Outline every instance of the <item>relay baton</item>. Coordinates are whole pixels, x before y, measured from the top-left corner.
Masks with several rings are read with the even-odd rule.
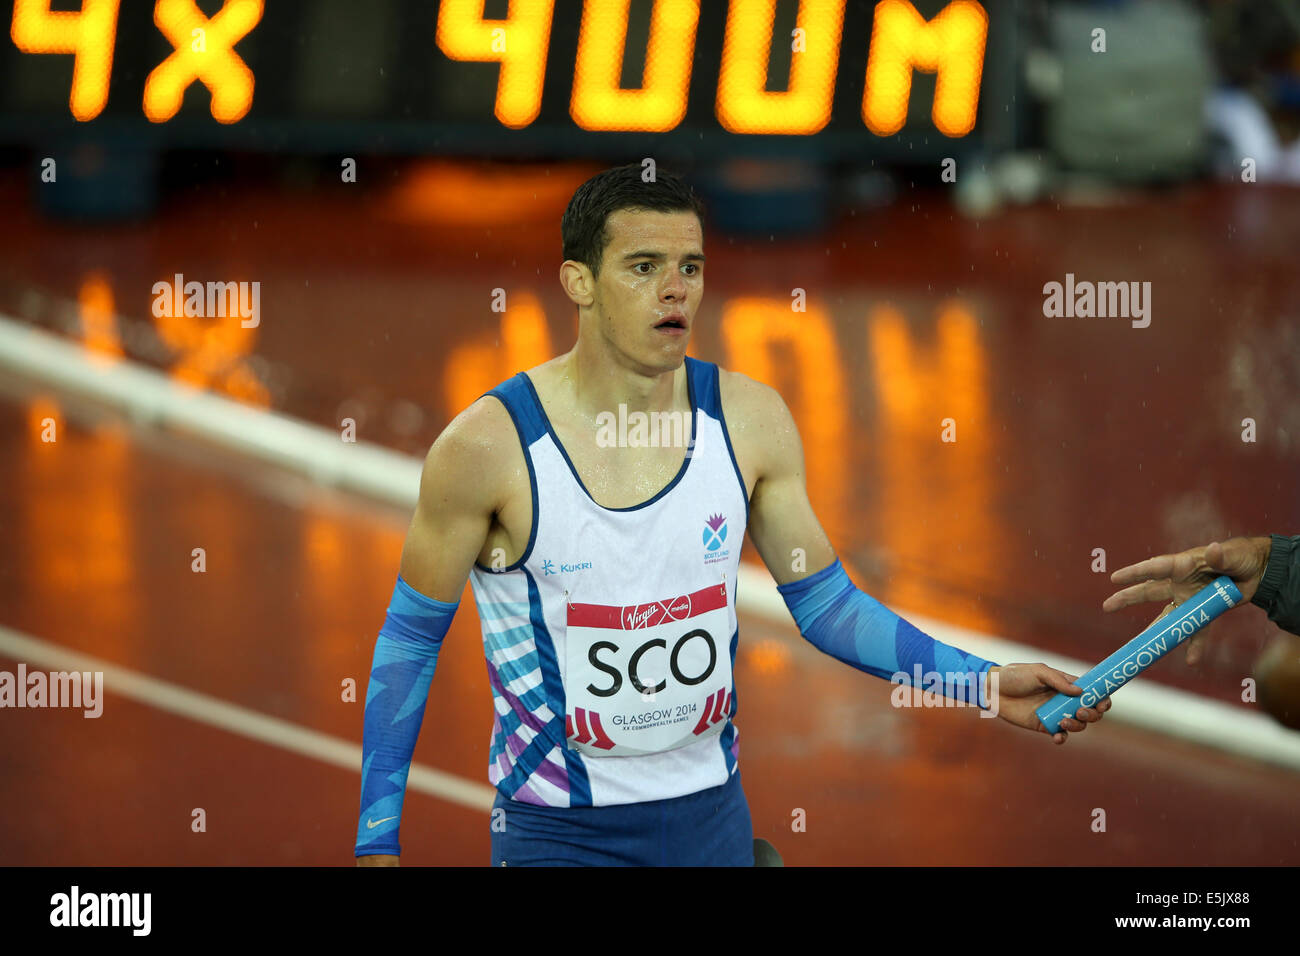
[[[1162,617],[1074,682],[1084,692],[1079,696],[1058,694],[1034,712],[1050,733],[1058,733],[1062,719],[1072,716],[1080,708],[1093,707],[1223,613],[1243,600],[1239,590],[1228,576],[1220,576],[1204,588]]]

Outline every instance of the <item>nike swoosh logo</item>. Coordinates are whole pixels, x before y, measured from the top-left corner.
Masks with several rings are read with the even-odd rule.
[[[377,821],[369,820],[367,822],[367,828],[372,829],[381,824],[390,820],[397,819],[397,816],[391,816]]]

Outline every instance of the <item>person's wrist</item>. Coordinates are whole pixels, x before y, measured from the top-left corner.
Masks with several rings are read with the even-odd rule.
[[[1286,576],[1292,547],[1291,539],[1271,534],[1267,539],[1268,544],[1260,550],[1263,562],[1260,575],[1250,602],[1262,608],[1268,613],[1272,613],[1273,605],[1283,581]],[[1276,544],[1281,549],[1274,554]]]
[[[993,689],[992,674],[1000,669],[1000,665],[994,665],[986,670],[982,678],[983,690],[982,698],[983,700],[982,709],[988,710],[991,704]]]

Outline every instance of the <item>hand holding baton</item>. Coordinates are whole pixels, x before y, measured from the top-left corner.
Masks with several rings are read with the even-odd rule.
[[[1034,711],[1049,733],[1059,732],[1061,720],[1083,707],[1093,707],[1223,613],[1242,601],[1242,594],[1230,578],[1224,575],[1217,578],[1186,601],[1172,609],[1115,652],[1074,682],[1084,690],[1079,697],[1059,694]]]

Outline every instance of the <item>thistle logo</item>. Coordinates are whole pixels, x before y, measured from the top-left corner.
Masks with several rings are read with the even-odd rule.
[[[707,565],[729,560],[730,550],[723,547],[728,532],[726,518],[719,514],[713,514],[706,521],[702,536],[704,550],[703,563]]]
[[[720,515],[713,515],[706,522],[706,526],[703,532],[703,542],[707,551],[714,552],[720,549],[727,536],[726,519]]]

